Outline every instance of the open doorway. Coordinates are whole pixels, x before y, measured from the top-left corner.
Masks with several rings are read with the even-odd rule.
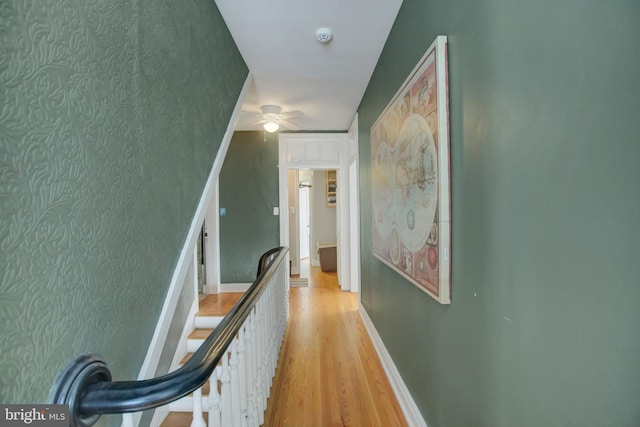
[[[324,272],[337,272],[337,224],[338,218],[336,206],[336,189],[337,185],[336,170],[317,169],[309,170],[291,169],[288,174],[295,176],[288,181],[291,187],[288,193],[294,196],[289,199],[289,216],[294,225],[290,225],[291,231],[288,244],[290,250],[292,270],[292,278],[309,279],[312,268],[319,268]]]
[[[298,170],[310,170],[324,177],[317,186],[315,175],[310,199],[330,210],[335,225],[330,238],[314,236],[314,227],[317,220],[311,211],[310,256],[311,266],[314,266],[314,255],[318,259],[318,243],[334,245],[330,250],[336,252],[336,272],[341,290],[357,292],[358,287],[352,285],[351,262],[358,262],[358,257],[352,254],[350,241],[353,226],[357,236],[359,217],[351,214],[350,191],[350,172],[357,172],[357,164],[353,170],[349,166],[357,153],[355,132],[347,133],[314,134],[304,133],[284,133],[279,135],[279,157],[280,241],[282,246],[288,246],[291,265],[292,276],[299,273],[299,247],[298,182]],[[335,178],[327,180],[326,175],[327,170],[335,171]],[[357,129],[355,119],[352,129]],[[319,190],[321,195],[314,197]],[[290,186],[293,180],[296,186]],[[315,266],[321,266],[317,260]],[[330,188],[331,181],[335,185]]]
[[[298,171],[298,201],[299,223],[299,264],[300,268],[299,277],[304,278],[309,278],[310,261],[311,221],[312,192],[313,171]]]
[[[206,287],[206,239],[207,235],[206,230],[204,222],[198,235],[196,252],[197,262],[198,293],[201,300],[207,292]]]

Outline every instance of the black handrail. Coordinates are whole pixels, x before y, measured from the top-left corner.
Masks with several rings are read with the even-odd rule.
[[[273,248],[264,253],[260,258],[258,263],[257,276],[259,276],[262,272],[270,263],[275,257],[280,250],[280,248],[276,247],[278,248]]]
[[[185,364],[174,372],[152,379],[137,381],[111,381],[111,374],[103,359],[95,355],[86,354],[81,356],[68,366],[57,378],[49,398],[50,403],[69,405],[72,426],[92,426],[102,414],[110,414],[134,412],[155,408],[172,402],[198,389],[207,381],[227,348],[235,337],[274,274],[278,265],[283,262],[288,251],[287,247],[279,247],[266,252],[260,259],[258,276],[249,289],[233,307],[202,345]]]

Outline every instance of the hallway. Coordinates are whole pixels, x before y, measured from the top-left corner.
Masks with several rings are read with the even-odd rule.
[[[358,313],[358,294],[340,291],[335,273],[325,273],[318,267],[310,267],[309,287],[295,287],[290,290],[290,318],[265,414],[265,426],[402,426],[407,425],[369,337]]]

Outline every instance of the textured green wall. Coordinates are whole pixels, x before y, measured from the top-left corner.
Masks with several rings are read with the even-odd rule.
[[[84,351],[103,355],[118,380],[136,378],[146,352],[184,239],[247,73],[245,65],[213,1],[209,0],[170,1],[135,0],[48,1],[6,0],[0,3],[0,329],[0,402],[44,402],[59,370]]]
[[[640,296],[639,227],[640,209],[640,120],[640,57],[638,53],[640,5],[636,0],[603,2],[591,0],[525,2],[506,0],[405,0],[360,107],[362,210],[362,301],[430,427],[640,426]],[[449,36],[452,180],[452,305],[442,306],[371,256],[370,127],[438,33]]]
[[[234,132],[220,175],[219,186],[220,208],[226,208],[227,215],[220,218],[221,276],[222,283],[251,283],[255,280],[258,261],[261,255],[268,250],[279,245],[279,217],[273,214],[273,207],[279,206],[278,178],[278,147],[277,134],[267,134],[261,131]]]

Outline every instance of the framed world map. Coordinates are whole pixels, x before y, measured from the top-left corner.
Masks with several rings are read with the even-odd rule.
[[[376,257],[442,304],[451,303],[450,261],[450,181],[447,64],[447,36],[438,36],[421,59],[371,128],[371,168],[373,223],[373,252]]]

